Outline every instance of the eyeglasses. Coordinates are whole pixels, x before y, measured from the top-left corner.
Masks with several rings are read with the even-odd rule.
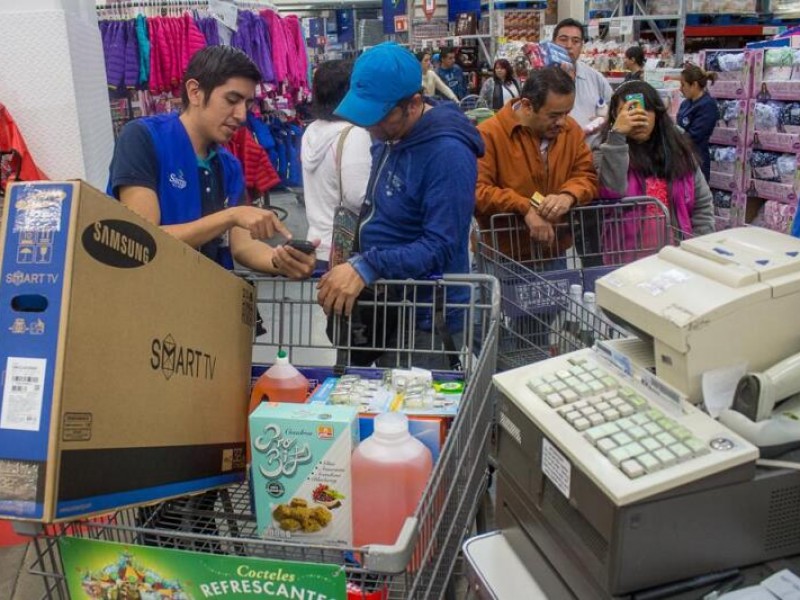
[[[559,35],[556,39],[557,42],[566,43],[570,42],[574,45],[583,45],[583,37],[571,37],[564,35]]]

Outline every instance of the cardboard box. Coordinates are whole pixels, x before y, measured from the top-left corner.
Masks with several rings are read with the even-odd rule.
[[[796,153],[800,152],[800,125],[783,125],[780,132],[777,127],[769,130],[757,127],[756,118],[750,118],[747,127],[747,146],[754,148],[789,153]],[[749,105],[749,113],[753,116],[761,103],[766,101],[750,100]]]
[[[753,86],[754,55],[753,51],[736,50],[702,50],[700,54],[700,66],[704,68],[710,55],[717,54],[745,53],[741,70],[731,71],[718,71],[718,80],[710,84],[707,89],[710,95],[715,98],[734,99],[745,99],[749,97]]]
[[[225,485],[243,479],[246,415],[252,346],[254,288],[98,191],[81,182],[12,184],[6,197],[7,208],[0,233],[0,326],[0,363],[4,371],[0,409],[0,517],[48,522],[76,518]]]
[[[349,547],[352,543],[351,455],[358,443],[357,413],[355,407],[263,402],[250,416],[253,494],[259,535],[265,538]]]

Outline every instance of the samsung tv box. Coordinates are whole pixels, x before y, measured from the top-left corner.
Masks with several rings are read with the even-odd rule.
[[[0,235],[0,476],[0,517],[45,522],[69,520],[227,485],[244,479],[246,429],[255,299],[253,287],[89,185],[77,181],[18,183],[9,186]]]

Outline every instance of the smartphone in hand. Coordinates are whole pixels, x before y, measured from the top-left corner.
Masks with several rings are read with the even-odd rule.
[[[641,93],[634,93],[625,95],[625,103],[633,101],[635,104],[631,106],[631,110],[636,107],[636,104],[638,104],[638,108],[645,110],[645,106],[644,95]]]
[[[292,239],[287,241],[284,245],[295,249],[305,254],[309,255],[314,253],[316,249],[313,243],[307,240]]]

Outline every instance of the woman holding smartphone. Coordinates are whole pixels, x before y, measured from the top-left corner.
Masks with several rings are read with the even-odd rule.
[[[603,139],[596,160],[602,198],[619,198],[637,196],[653,196],[668,208],[673,227],[686,236],[700,235],[712,232],[714,224],[712,194],[700,168],[700,163],[691,141],[672,121],[657,91],[646,83],[632,80],[621,85],[610,100],[609,120],[602,134]],[[657,219],[639,219],[634,227],[632,218],[624,234],[623,250],[655,247],[658,243]],[[636,226],[643,229],[650,226],[654,231],[635,231]]]

